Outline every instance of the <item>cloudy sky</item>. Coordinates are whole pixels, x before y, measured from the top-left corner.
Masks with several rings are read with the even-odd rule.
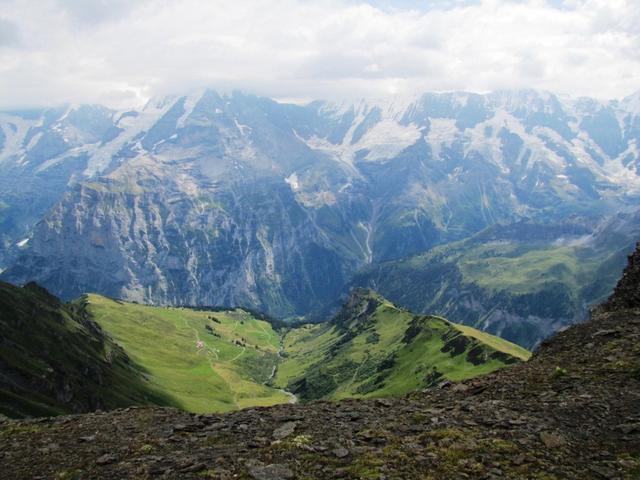
[[[267,96],[290,99],[383,97],[429,91],[467,90],[480,92],[497,89],[533,87],[563,94],[618,98],[640,90],[640,1],[632,0],[153,0],[0,0],[0,108],[58,104],[65,102],[97,102],[117,107],[134,106],[154,95],[182,92],[206,85],[225,92],[236,89]]]

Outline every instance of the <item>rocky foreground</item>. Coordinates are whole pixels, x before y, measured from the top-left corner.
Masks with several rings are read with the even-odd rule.
[[[3,420],[0,426],[0,477],[10,479],[133,478],[294,479],[505,479],[629,479],[640,478],[640,305],[619,297],[637,295],[640,284],[640,249],[635,254],[612,301],[595,312],[591,321],[569,328],[541,346],[530,362],[458,384],[446,384],[401,398],[364,401],[323,402],[250,409],[226,415],[193,415],[171,409],[141,408],[23,421]]]

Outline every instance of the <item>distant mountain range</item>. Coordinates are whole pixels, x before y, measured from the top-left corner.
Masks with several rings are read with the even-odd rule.
[[[152,100],[141,110],[116,112],[100,106],[84,106],[25,112],[6,112],[0,115],[0,264],[5,279],[20,284],[34,279],[67,300],[88,291],[146,303],[203,305],[245,305],[279,317],[322,318],[353,283],[355,274],[421,254],[436,246],[465,239],[493,225],[509,225],[524,221],[542,225],[561,224],[571,217],[582,217],[584,236],[619,212],[630,212],[640,206],[640,93],[620,101],[602,102],[587,98],[569,99],[538,91],[506,91],[483,95],[467,93],[431,93],[400,101],[336,104],[315,101],[303,107],[243,94],[221,95],[208,89],[186,95]],[[553,313],[551,320],[537,312],[516,315],[508,321],[486,318],[487,301],[472,317],[457,319],[505,333],[505,322],[510,323],[508,336],[526,345],[534,344],[552,329],[575,318],[578,306],[608,292],[624,263],[622,257],[611,265],[612,276],[591,290],[598,295],[575,296],[570,311]],[[447,309],[436,299],[408,299],[421,310],[431,306]],[[519,318],[546,318],[539,328],[520,327]],[[631,244],[637,218],[629,213],[628,235],[618,245]],[[475,275],[467,268],[464,282]],[[430,286],[420,296],[434,293]]]

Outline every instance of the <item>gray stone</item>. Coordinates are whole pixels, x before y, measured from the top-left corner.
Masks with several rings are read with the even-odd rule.
[[[251,477],[257,480],[288,480],[294,478],[294,474],[288,466],[283,464],[274,464],[264,465],[259,462],[255,462],[248,465],[248,472]]]
[[[298,422],[286,422],[275,430],[273,433],[273,438],[276,440],[280,440],[285,438],[290,435],[294,432]]]
[[[333,455],[334,455],[339,458],[344,458],[348,456],[349,455],[349,451],[346,448],[342,447],[338,447],[332,451]]]
[[[556,448],[564,446],[567,444],[565,437],[560,434],[556,432],[540,432],[540,439],[547,448]]]
[[[96,464],[99,465],[105,465],[113,463],[118,459],[115,455],[106,453],[108,454],[103,455],[96,460]]]

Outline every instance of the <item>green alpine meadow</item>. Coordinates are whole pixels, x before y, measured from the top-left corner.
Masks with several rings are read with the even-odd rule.
[[[3,335],[0,359],[6,371],[0,390],[0,412],[12,416],[50,415],[101,408],[150,404],[171,406],[195,413],[225,412],[244,408],[327,399],[378,397],[400,395],[447,381],[460,381],[528,360],[530,352],[512,343],[440,317],[416,315],[394,305],[371,290],[355,290],[343,308],[327,323],[291,326],[242,309],[167,307],[142,305],[89,294],[65,304],[34,283],[19,289],[3,282],[0,291],[0,301],[4,314],[1,320]]]

